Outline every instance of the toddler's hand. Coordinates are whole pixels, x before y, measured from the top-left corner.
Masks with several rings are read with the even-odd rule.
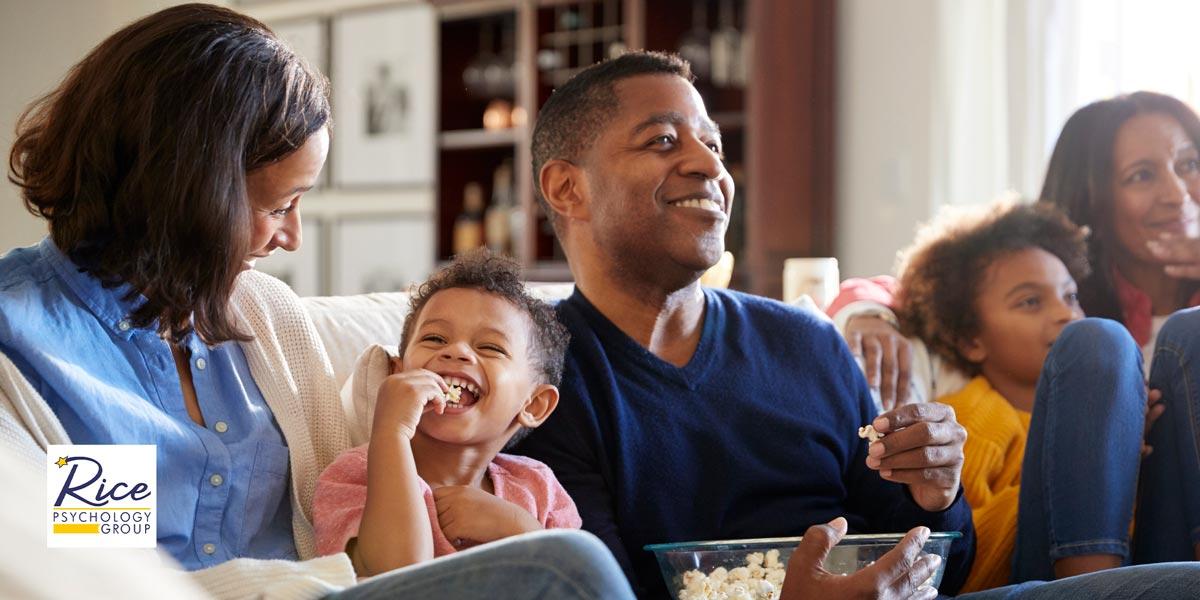
[[[434,489],[433,494],[441,529],[448,539],[484,543],[528,532],[542,529],[540,523],[523,508],[478,488],[462,486],[447,486]]]
[[[410,440],[414,437],[419,420],[424,412],[432,410],[440,414],[444,411],[449,387],[439,375],[424,369],[414,369],[389,375],[379,387],[374,413],[372,435],[379,433],[388,434],[400,433]]]

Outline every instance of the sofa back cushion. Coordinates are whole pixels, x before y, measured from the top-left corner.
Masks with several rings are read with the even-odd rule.
[[[359,355],[371,344],[399,345],[404,319],[409,309],[409,294],[405,292],[388,292],[348,296],[306,297],[301,299],[315,326],[329,355],[339,388],[349,376]],[[534,296],[552,302],[568,297],[574,286],[569,283],[529,283],[529,289]]]

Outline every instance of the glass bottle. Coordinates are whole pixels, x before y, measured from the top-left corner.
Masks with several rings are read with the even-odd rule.
[[[483,194],[481,185],[476,182],[469,182],[464,188],[463,212],[456,218],[453,233],[453,253],[458,254],[483,245],[484,238],[483,223]]]

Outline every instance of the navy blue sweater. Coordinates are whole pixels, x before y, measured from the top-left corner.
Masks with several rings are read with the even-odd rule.
[[[953,545],[941,593],[955,593],[966,577],[974,547],[970,510],[960,495],[948,510],[933,514],[920,509],[903,486],[887,482],[865,466],[866,442],[856,437],[858,427],[872,421],[876,414],[865,380],[834,327],[814,315],[779,302],[735,292],[705,290],[706,308],[701,339],[692,360],[682,369],[660,359],[619,330],[577,291],[556,308],[571,337],[558,410],[520,445],[517,451],[549,464],[577,504],[586,529],[600,537],[614,553],[640,597],[664,598],[668,595],[653,555],[642,548],[647,543],[800,535],[810,526],[845,515],[852,533],[902,532],[921,524],[935,531],[961,531],[965,536]]]

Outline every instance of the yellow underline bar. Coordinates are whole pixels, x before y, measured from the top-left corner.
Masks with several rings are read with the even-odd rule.
[[[51,507],[51,510],[58,511],[88,511],[111,510],[140,511],[147,511],[152,509],[148,507],[135,507],[131,508],[111,507]]]
[[[99,524],[53,524],[53,533],[58,534],[99,534]]]

